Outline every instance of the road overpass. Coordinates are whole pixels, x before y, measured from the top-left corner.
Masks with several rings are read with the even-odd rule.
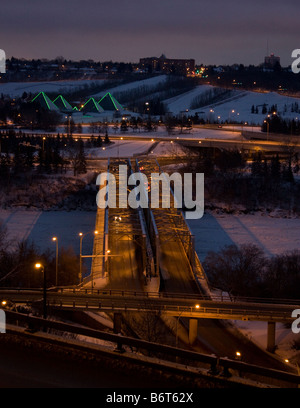
[[[275,345],[275,328],[276,322],[291,324],[295,319],[292,315],[292,311],[300,307],[298,301],[278,301],[262,299],[239,298],[234,301],[216,299],[212,300],[203,295],[191,295],[180,293],[152,293],[110,290],[97,290],[63,288],[47,291],[47,307],[60,308],[67,310],[83,310],[107,312],[116,314],[125,313],[158,313],[165,316],[182,317],[189,318],[189,338],[191,345],[195,342],[197,335],[197,326],[196,322],[200,319],[236,320],[253,321],[263,321],[268,323],[267,330],[268,341],[267,348],[271,352]],[[0,289],[0,295],[1,299],[9,300],[16,304],[36,304],[42,300],[43,295],[41,290]]]

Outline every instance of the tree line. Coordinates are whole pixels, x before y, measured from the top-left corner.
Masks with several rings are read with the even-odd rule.
[[[212,148],[200,148],[191,150],[187,165],[180,170],[184,172],[205,173],[205,203],[207,208],[213,208],[221,203],[229,211],[235,211],[236,206],[242,206],[246,212],[262,209],[271,211],[277,208],[296,214],[300,214],[300,184],[295,176],[300,172],[298,153],[292,150],[286,151],[284,157],[277,154],[268,155],[262,152],[247,153],[236,149],[223,151]]]
[[[218,252],[214,251],[210,251],[207,255],[203,263],[204,268],[208,276],[211,285],[233,296],[292,299],[298,299],[299,295],[300,277],[300,251],[296,249],[284,252],[271,257],[267,257],[262,249],[253,244],[246,244],[244,245],[232,245],[226,246]]]
[[[6,180],[9,175],[16,175],[30,171],[35,170],[39,173],[66,173],[67,169],[71,167],[73,169],[74,175],[81,174],[86,172],[86,160],[84,143],[82,139],[75,140],[72,136],[68,136],[57,134],[56,136],[27,134],[21,132],[17,133],[13,130],[0,133],[1,152],[0,165],[0,178]]]
[[[41,274],[37,272],[34,266],[36,262],[40,262],[45,265],[47,277],[47,288],[56,285],[56,255],[51,250],[42,251],[33,243],[26,240],[17,243],[13,242],[7,237],[7,228],[0,224],[0,286],[5,287],[16,287],[39,288],[43,287],[43,278]],[[78,284],[79,280],[79,256],[77,256],[72,248],[68,248],[60,247],[58,261],[58,286],[65,286]],[[86,273],[85,267],[83,264],[83,272]]]

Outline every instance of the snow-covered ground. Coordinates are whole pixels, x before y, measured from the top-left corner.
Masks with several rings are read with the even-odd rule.
[[[24,92],[36,94],[42,91],[51,93],[56,92],[64,96],[64,92],[68,92],[77,90],[81,88],[83,89],[87,86],[103,84],[106,79],[88,79],[86,80],[63,80],[57,81],[15,82],[4,83],[0,84],[0,92],[11,97],[20,97]],[[156,86],[167,79],[167,75],[159,75],[151,78],[142,80],[137,77],[135,81],[120,85],[113,85],[109,82],[109,86],[103,91],[88,96],[90,97],[94,97],[97,101],[108,92],[117,93],[125,92],[144,87],[151,88]]]
[[[91,95],[93,97],[97,100],[103,96],[108,92],[110,92],[114,97],[114,94],[130,91],[140,88],[144,87],[146,88],[147,87],[151,88],[156,86],[160,83],[164,82],[168,78],[167,75],[159,75],[151,78],[142,80],[138,80],[124,84],[115,86],[112,86],[104,91]]]
[[[145,154],[150,149],[154,142],[150,141],[119,140],[115,140],[114,144],[107,147],[89,148],[85,149],[86,157],[89,158],[94,157],[101,158],[105,159],[110,157],[114,158],[123,157],[132,157],[139,154]]]
[[[168,106],[168,111],[177,115],[189,110],[186,114],[193,115],[198,112],[200,118],[208,119],[212,122],[217,121],[220,123],[227,121],[241,122],[251,124],[256,124],[261,125],[267,114],[262,114],[262,107],[265,104],[268,111],[273,105],[277,105],[278,113],[284,118],[296,118],[300,119],[300,113],[292,112],[292,105],[296,103],[300,106],[300,99],[286,96],[280,94],[275,92],[265,92],[263,93],[247,91],[240,91],[235,98],[230,97],[220,102],[196,109],[191,110],[190,107],[193,98],[202,94],[212,87],[208,85],[202,85],[190,91],[169,100],[164,101]],[[258,107],[259,114],[251,113],[252,106]]]
[[[28,239],[29,242],[34,242],[41,251],[51,250],[55,251],[55,246],[51,237],[57,237],[59,245],[66,248],[72,247],[77,255],[79,252],[79,232],[85,233],[91,232],[95,229],[96,213],[91,211],[46,211],[24,210],[20,209],[14,210],[6,210],[0,209],[0,219],[3,225],[7,228],[8,237],[12,242],[12,246],[23,240]],[[92,251],[93,235],[89,234],[83,240],[83,250]]]
[[[238,245],[252,243],[261,248],[267,256],[276,255],[288,250],[296,249],[300,249],[300,218],[279,218],[270,216],[263,213],[257,213],[253,215],[245,214],[227,214],[205,213],[201,219],[195,220],[187,220],[189,226],[192,232],[195,236],[195,246],[200,260],[203,262],[209,250],[218,251],[226,245],[230,245],[234,244]]]
[[[22,96],[24,92],[35,94],[37,94],[42,91],[46,93],[49,92],[56,92],[59,94],[64,94],[64,92],[68,92],[77,90],[79,88],[83,88],[92,84],[104,84],[103,80],[63,80],[61,81],[21,82],[16,82],[2,83],[0,86],[0,92],[13,98]]]

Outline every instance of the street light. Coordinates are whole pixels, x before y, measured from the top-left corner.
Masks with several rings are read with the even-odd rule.
[[[241,352],[237,351],[236,352],[236,360],[241,360]]]
[[[56,243],[56,287],[58,284],[58,241],[57,237],[53,237],[52,240],[52,241]]]
[[[82,274],[82,241],[85,236],[93,232],[94,232],[95,236],[96,235],[99,233],[96,229],[95,231],[91,231],[84,234],[80,232],[79,234],[80,240],[80,272],[79,274],[80,278],[81,283],[83,279]]]
[[[46,275],[44,267],[41,263],[36,263],[35,266],[36,269],[42,270],[43,276],[43,316],[45,320],[47,317],[47,301],[46,297],[47,293],[46,284]]]
[[[269,139],[269,126],[270,124],[268,120],[264,120],[264,123],[268,124],[267,125],[267,142]]]

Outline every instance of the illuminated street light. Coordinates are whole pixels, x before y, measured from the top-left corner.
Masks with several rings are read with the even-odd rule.
[[[46,275],[44,267],[41,263],[36,263],[35,266],[36,269],[42,270],[43,276],[43,316],[45,320],[47,317],[47,301],[46,297],[47,293],[46,284]]]
[[[241,360],[241,353],[238,351],[236,351],[236,358],[237,360]]]

